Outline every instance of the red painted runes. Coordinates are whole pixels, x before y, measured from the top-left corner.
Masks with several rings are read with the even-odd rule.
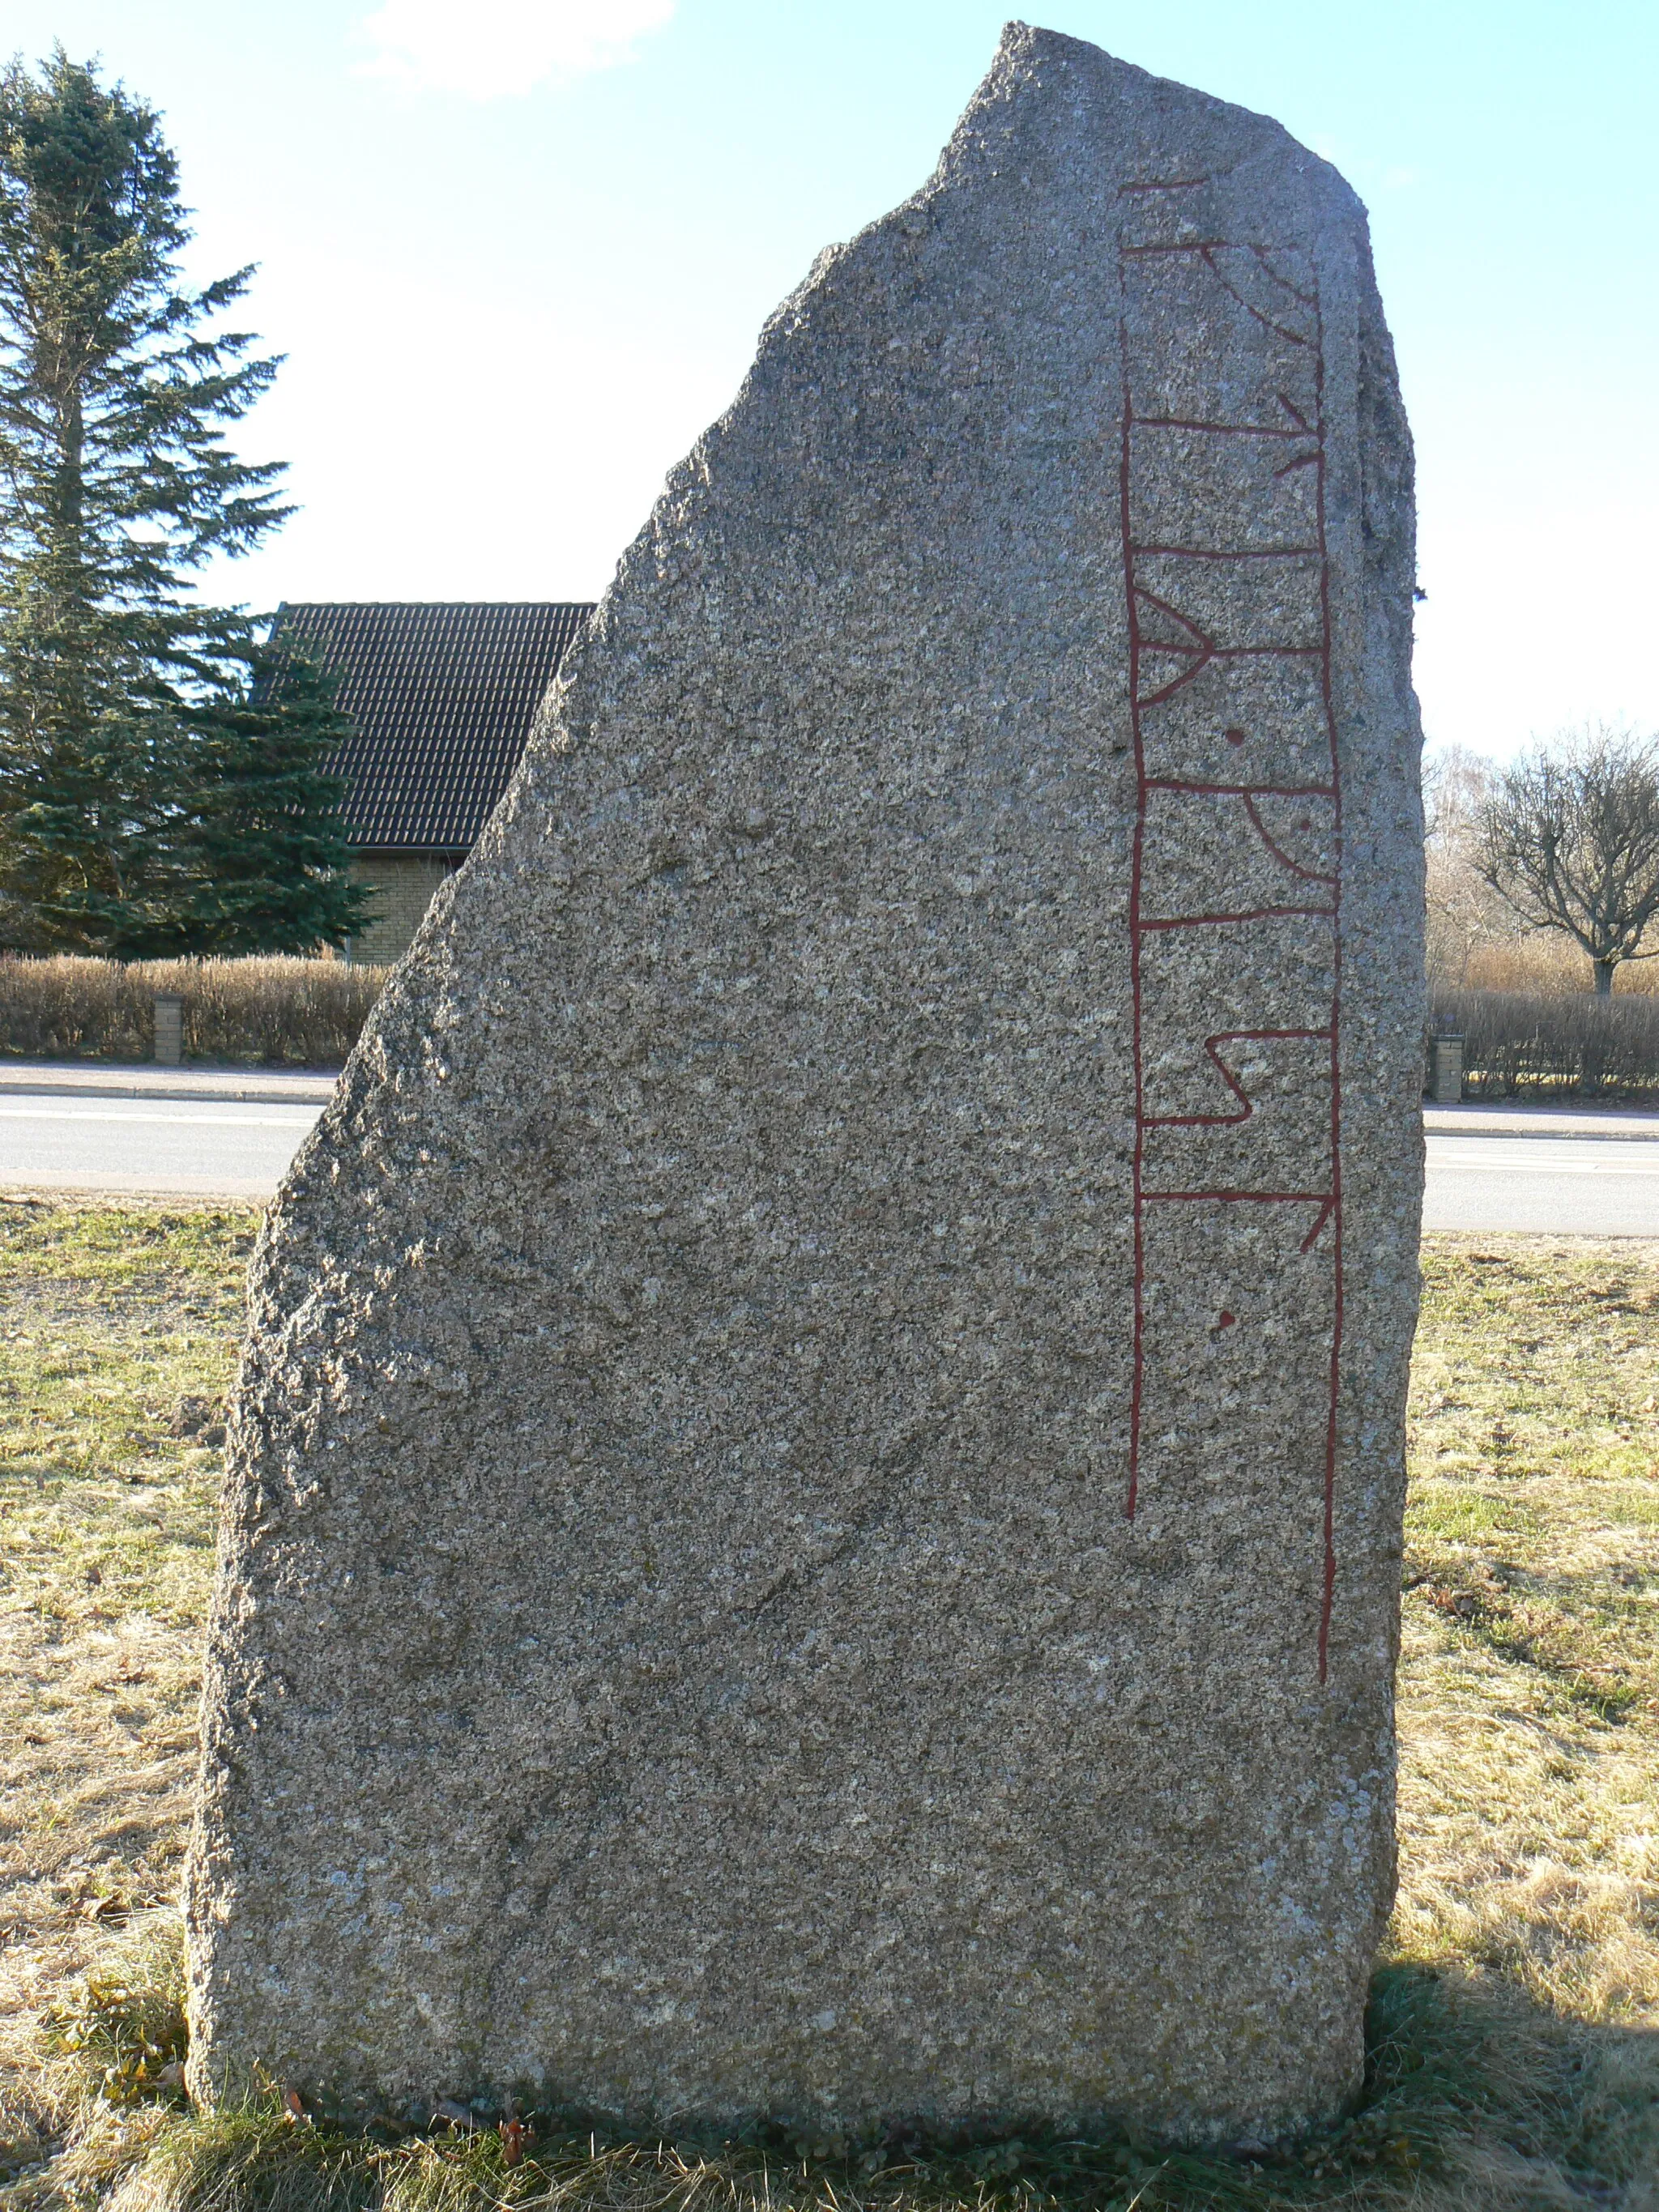
[[[1129,690],[1138,792],[1129,911],[1134,1079],[1133,1376],[1126,1514],[1134,1516],[1142,1485],[1143,1426],[1152,1345],[1147,1311],[1147,1227],[1150,1208],[1173,1203],[1301,1207],[1309,1224],[1297,1248],[1328,1262],[1330,1332],[1322,1497],[1308,1504],[1322,1516],[1323,1577],[1316,1650],[1320,1680],[1327,1674],[1335,1570],[1334,1528],[1343,1309],[1340,1037],[1341,1015],[1341,788],[1332,688],[1322,341],[1317,289],[1300,290],[1282,271],[1296,257],[1204,236],[1182,240],[1182,199],[1206,180],[1182,179],[1127,185],[1119,268],[1123,321],[1121,518],[1130,656]],[[1313,1026],[1288,1028],[1245,1020],[1200,1040],[1231,1097],[1223,1112],[1174,1114],[1148,1110],[1143,969],[1151,945],[1170,945],[1172,933],[1224,927],[1273,932],[1291,926],[1328,932],[1329,998]],[[1223,393],[1192,395],[1176,412],[1152,376],[1144,413],[1134,386],[1152,341],[1137,330],[1141,352],[1131,344],[1131,288],[1183,258],[1194,274],[1241,307],[1298,365],[1287,380],[1302,398],[1276,393],[1283,416],[1269,424],[1230,419]],[[1328,770],[1317,782],[1207,781],[1151,771],[1148,721],[1211,669],[1221,684],[1213,736],[1217,763],[1253,738],[1272,743],[1257,705],[1248,710],[1249,732],[1225,712],[1231,668],[1275,659],[1320,667]],[[1291,458],[1270,474],[1291,501],[1296,476],[1312,471],[1316,530],[1264,549],[1247,544],[1249,515],[1229,514],[1223,493],[1196,532],[1188,520],[1179,544],[1158,545],[1146,519],[1157,507],[1158,479],[1137,476],[1144,434],[1174,428],[1201,439],[1271,439],[1292,442]],[[1155,792],[1162,806],[1241,800],[1246,817],[1285,888],[1282,900],[1170,915],[1147,908],[1147,803]],[[1261,1187],[1237,1181],[1241,1137],[1255,1117],[1255,1103],[1221,1048],[1236,1041],[1304,1040],[1328,1066],[1329,1185],[1289,1188],[1264,1158]],[[1182,609],[1168,579],[1170,556],[1203,563],[1206,605],[1214,605],[1216,573],[1237,563],[1242,578],[1268,559],[1298,563],[1309,592],[1310,627],[1292,645],[1244,635],[1215,635],[1215,618]],[[1226,1171],[1177,1190],[1148,1187],[1147,1132],[1177,1128],[1232,1146]],[[1316,867],[1297,860],[1262,819],[1259,801],[1296,795],[1324,799],[1334,823],[1332,860]],[[1223,1310],[1210,1334],[1233,1329],[1237,1316]],[[1261,592],[1240,589],[1237,607],[1263,603]],[[1157,453],[1160,469],[1171,465],[1167,436]]]

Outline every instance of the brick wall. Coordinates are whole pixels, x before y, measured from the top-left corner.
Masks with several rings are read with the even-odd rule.
[[[349,956],[355,962],[368,963],[396,961],[408,947],[428,907],[441,884],[459,864],[459,858],[429,854],[360,853],[352,869],[355,880],[374,890],[375,899],[371,922],[350,941]]]

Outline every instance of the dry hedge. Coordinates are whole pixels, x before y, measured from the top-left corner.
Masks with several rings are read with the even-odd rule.
[[[1471,1096],[1494,1099],[1516,1096],[1634,1097],[1659,1091],[1659,997],[1631,992],[1601,999],[1590,994],[1548,994],[1440,988],[1431,994],[1434,1026],[1463,1034],[1466,1091]]]
[[[154,1053],[154,998],[158,992],[176,992],[183,1000],[184,1052],[187,1059],[233,1063],[338,1066],[349,1053],[389,972],[387,968],[293,957],[121,963],[89,957],[0,956],[0,1054],[33,1057],[80,1057],[148,1061]]]
[[[229,1063],[338,1066],[353,1045],[390,969],[289,956],[123,963],[76,957],[0,956],[0,1054],[149,1061],[154,1051],[153,1000],[158,992],[174,991],[182,997],[185,1058]],[[1462,1033],[1467,1088],[1471,1096],[1635,1096],[1659,1093],[1659,996],[1627,990],[1604,1000],[1588,993],[1528,993],[1440,986],[1431,992],[1434,1025]]]

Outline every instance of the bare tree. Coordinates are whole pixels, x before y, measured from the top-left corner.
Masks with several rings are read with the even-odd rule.
[[[1615,969],[1621,961],[1654,957],[1659,946],[1642,951],[1643,936],[1659,909],[1659,741],[1599,725],[1564,733],[1552,743],[1537,746],[1497,776],[1479,806],[1476,820],[1479,871],[1529,927],[1563,930],[1572,936],[1592,959],[1596,993],[1609,994]]]
[[[1515,916],[1478,871],[1478,818],[1495,773],[1492,761],[1454,743],[1425,751],[1422,769],[1426,872],[1427,969],[1432,984],[1467,985],[1473,960],[1483,951],[1508,945],[1519,935]]]

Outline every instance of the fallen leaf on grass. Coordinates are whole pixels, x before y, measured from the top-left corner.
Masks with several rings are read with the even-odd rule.
[[[499,2124],[499,2130],[503,2148],[503,2163],[509,2168],[516,2166],[522,2160],[526,2146],[533,2141],[533,2132],[519,2116],[514,2105],[508,2103],[502,2113]]]

